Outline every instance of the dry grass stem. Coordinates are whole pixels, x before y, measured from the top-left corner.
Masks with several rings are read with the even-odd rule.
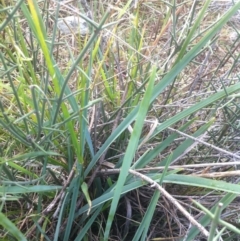
[[[234,162],[227,162],[223,163],[211,163],[197,164],[181,165],[177,165],[169,166],[168,168],[169,170],[173,169],[177,169],[181,170],[193,168],[194,169],[205,167],[219,167],[232,166],[236,166],[240,165],[240,163]],[[99,171],[98,175],[106,175],[117,174],[119,173],[121,169],[116,168],[113,168],[109,169],[105,169],[107,170],[101,169],[103,170]],[[161,167],[149,167],[137,169],[134,170],[138,172],[159,171],[163,170],[166,168],[163,166]],[[103,162],[102,166],[108,168],[110,167],[110,165],[106,165],[106,167]]]
[[[192,217],[190,213],[188,213],[180,203],[163,188],[156,182],[154,181],[150,178],[142,174],[131,169],[128,172],[140,178],[145,181],[151,185],[151,188],[155,188],[159,190],[164,197],[168,200],[181,211],[184,216],[189,220],[191,224],[195,226],[203,233],[205,237],[207,237],[209,236],[209,232],[199,223]]]

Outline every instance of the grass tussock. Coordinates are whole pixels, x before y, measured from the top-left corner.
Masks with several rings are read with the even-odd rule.
[[[84,1],[20,1],[16,3],[9,1],[1,1],[0,48],[0,200],[0,240],[46,240],[50,241],[111,240],[236,240],[240,233],[238,212],[239,180],[238,162],[240,158],[239,149],[239,87],[239,17],[240,1],[222,1]],[[65,27],[65,32],[59,29],[59,20]],[[80,21],[84,26],[84,31],[79,27]],[[70,15],[74,21],[66,22]]]

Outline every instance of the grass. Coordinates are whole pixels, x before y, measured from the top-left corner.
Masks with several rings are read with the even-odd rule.
[[[239,30],[238,14],[240,3],[223,5],[215,1],[161,1],[143,2],[121,1],[114,3],[104,1],[72,3],[27,0],[18,3],[2,1],[1,19],[0,86],[1,95],[0,102],[0,191],[1,203],[0,210],[1,240],[60,240],[64,241],[95,240],[236,240],[240,232],[238,212],[236,206],[239,193],[238,149],[239,117]],[[85,19],[89,27],[89,34],[83,36],[76,32],[66,36],[57,29],[57,20],[70,15],[80,16]]]

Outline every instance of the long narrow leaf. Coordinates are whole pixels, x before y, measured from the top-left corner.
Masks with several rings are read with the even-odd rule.
[[[136,122],[127,148],[126,153],[124,157],[120,175],[119,176],[116,187],[114,193],[114,195],[109,214],[105,231],[104,236],[104,240],[108,241],[108,239],[113,218],[115,214],[116,210],[120,197],[122,189],[127,177],[129,168],[130,168],[133,158],[137,149],[141,133],[142,128],[144,123],[145,117],[147,113],[149,107],[155,79],[156,75],[156,68],[155,66],[152,70],[152,71],[147,89],[143,99],[140,105],[139,111],[137,115]]]
[[[22,234],[14,224],[1,212],[0,213],[0,225],[4,227],[9,232],[19,241],[27,241],[26,237]]]
[[[62,189],[62,186],[58,186],[40,185],[37,185],[33,186],[21,186],[23,187],[17,186],[0,186],[0,193],[1,195],[6,194],[20,194],[29,193],[38,192],[36,193],[43,192],[50,192],[54,191],[54,192]]]

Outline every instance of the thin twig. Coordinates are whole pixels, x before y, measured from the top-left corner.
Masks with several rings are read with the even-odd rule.
[[[192,168],[211,167],[216,167],[221,166],[219,167],[235,165],[240,165],[240,162],[225,162],[223,163],[212,163],[196,164],[184,165],[180,165],[168,166],[168,169],[182,169],[180,170]],[[167,167],[161,166],[163,167],[152,167],[148,168],[134,169],[138,172],[159,171],[163,170]],[[102,170],[97,174],[102,175],[110,175],[119,173],[121,169],[117,169],[118,168],[114,169]]]
[[[213,52],[211,51],[213,50],[209,49],[203,62],[202,65],[201,65],[199,70],[195,77],[195,78],[192,83],[189,91],[187,95],[189,98],[192,94],[192,93],[196,86],[199,82],[200,78],[202,80],[201,76],[202,76],[203,71],[205,70],[206,73],[207,69],[208,71],[209,65],[207,65],[208,60],[209,62],[210,54]]]
[[[73,178],[75,173],[75,170],[74,165],[69,175],[67,180],[64,185],[57,197],[53,200],[43,212],[44,215],[45,213],[45,215],[50,212],[52,211],[52,210],[55,206],[58,201],[59,200],[60,200],[59,205],[61,204],[62,198],[62,194],[64,194],[65,190]]]
[[[180,131],[170,127],[166,128],[177,133],[181,135],[182,136],[186,137],[195,141],[197,143],[193,143],[188,149],[190,148],[191,149],[199,143],[200,143],[213,149],[217,150],[219,152],[224,153],[237,159],[240,160],[240,156],[231,152],[225,150],[221,148],[214,146],[216,145],[209,144],[209,143],[202,140],[201,140],[204,136],[206,134],[201,135],[200,137],[196,138],[190,135],[184,133]],[[146,122],[154,124],[155,122],[156,121],[152,121],[146,120]],[[176,162],[176,160],[179,160],[179,157],[172,162]],[[186,151],[183,153],[186,154]],[[159,124],[160,126],[160,123]],[[182,155],[181,156],[182,158]]]
[[[209,232],[199,223],[192,217],[190,213],[188,213],[180,203],[163,188],[156,182],[154,181],[150,178],[142,174],[131,169],[130,168],[129,173],[130,173],[141,178],[143,180],[151,184],[151,187],[154,187],[160,191],[162,195],[166,198],[175,206],[180,210],[185,217],[189,220],[191,224],[195,226],[207,237],[209,236]]]
[[[225,150],[221,148],[215,146],[206,142],[201,140],[201,139],[193,137],[178,130],[168,127],[168,129],[169,129],[183,136],[193,140],[196,142],[203,144],[222,153],[224,153],[235,158],[240,160],[240,156],[233,153]]]
[[[66,193],[64,193],[67,187],[71,181],[74,176],[75,172],[75,168],[72,168],[72,169],[69,175],[67,180],[64,184],[60,192],[46,208],[42,211],[42,215],[40,219],[39,219],[37,223],[40,225],[41,225],[46,215],[51,212],[54,207],[55,207],[57,202],[59,201],[58,207],[54,214],[54,217],[56,217],[58,213],[59,208],[61,205],[63,199],[65,195],[64,194]],[[35,230],[37,226],[35,225],[30,231],[27,235],[27,237],[30,237]]]
[[[193,174],[191,175],[201,177],[212,178],[227,177],[233,177],[231,176],[235,177],[240,176],[240,170],[235,170],[237,171],[233,171],[219,172],[207,173],[197,174]]]

